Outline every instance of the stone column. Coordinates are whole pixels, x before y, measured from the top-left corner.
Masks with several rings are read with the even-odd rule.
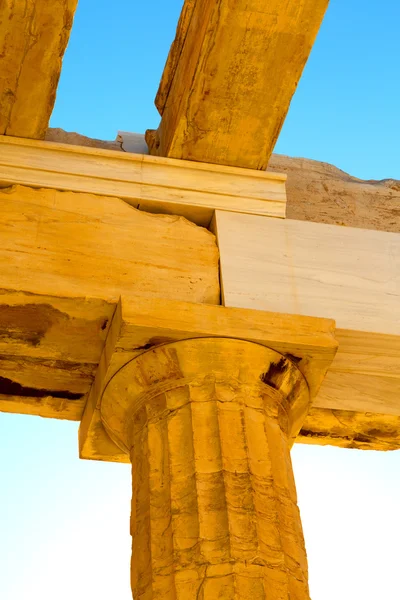
[[[308,410],[309,398],[307,383],[294,363],[271,349],[246,341],[224,338],[201,338],[170,343],[145,352],[128,363],[112,378],[103,395],[101,406],[102,421],[112,439],[131,457],[133,485],[131,524],[133,544],[131,570],[132,591],[134,600],[211,600],[224,599],[309,600],[307,562],[290,456],[291,434]]]

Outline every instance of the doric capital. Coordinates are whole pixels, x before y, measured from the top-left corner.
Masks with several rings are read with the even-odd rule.
[[[243,340],[223,338],[200,338],[183,340],[162,345],[141,354],[122,367],[109,382],[104,392],[101,404],[101,419],[108,433],[115,443],[129,455],[132,447],[133,430],[143,419],[153,422],[175,412],[190,402],[200,405],[213,399],[222,406],[228,403],[242,410],[246,408],[261,411],[278,420],[283,433],[290,436],[299,419],[305,418],[309,405],[309,391],[304,376],[293,362],[270,348]]]
[[[86,406],[80,429],[80,457],[121,462],[129,462],[132,419],[145,399],[158,397],[166,412],[177,409],[171,399],[172,390],[176,390],[183,394],[193,394],[202,382],[212,381],[215,388],[214,395],[222,396],[217,406],[227,406],[226,390],[230,389],[231,406],[239,406],[251,401],[264,405],[264,410],[281,407],[282,426],[291,446],[300,430],[310,401],[314,399],[324,377],[336,353],[337,345],[334,336],[334,322],[326,319],[200,304],[137,296],[131,299],[122,298],[113,317],[101,361]],[[150,413],[155,403],[154,399],[146,404],[145,410]],[[193,402],[198,404],[197,396],[193,395]]]

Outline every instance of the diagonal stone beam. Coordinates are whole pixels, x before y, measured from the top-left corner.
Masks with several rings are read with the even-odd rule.
[[[3,0],[0,4],[0,55],[1,59],[0,80],[0,134],[40,139],[44,138],[55,100],[57,86],[60,75],[63,55],[67,45],[78,0]]]
[[[314,42],[329,0],[186,0],[156,98],[156,105],[162,118],[159,130],[148,131],[146,137],[151,153],[163,156],[264,170],[267,164],[287,113],[292,98]]]

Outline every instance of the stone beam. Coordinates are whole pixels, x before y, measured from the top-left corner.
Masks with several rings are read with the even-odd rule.
[[[203,164],[137,154],[131,154],[109,150],[0,136],[0,182],[2,186],[16,184],[41,188],[46,188],[101,195],[123,199],[132,206],[143,211],[183,216],[199,225],[208,226],[216,209],[243,212],[284,218],[286,205],[285,175],[253,171],[237,168]]]
[[[317,445],[329,445],[345,448],[381,451],[400,450],[400,416],[367,412],[360,412],[340,410],[333,410],[311,407],[296,442]]]
[[[63,55],[68,42],[77,0],[3,0],[0,5],[0,48],[1,62],[0,85],[0,134],[30,138],[44,138],[55,100],[57,86],[60,75]]]
[[[2,390],[0,397],[0,411],[79,421],[81,421],[93,378],[105,367],[100,359],[112,321],[118,311],[114,303],[90,298],[66,298],[3,291],[0,300],[0,358]],[[400,416],[340,410],[312,408],[296,441],[303,443],[378,450],[400,449]],[[168,305],[168,301],[136,298],[125,301],[125,309],[129,304],[132,319],[136,323],[138,335],[128,343],[131,334],[127,328],[126,348],[119,346],[110,367],[111,374],[123,364],[146,348],[182,336],[182,329],[193,324],[189,334],[198,336],[204,321],[201,307],[181,303]],[[219,332],[224,335],[244,335],[243,324],[245,316],[254,320],[252,339],[258,343],[267,333],[272,323],[276,326],[279,321],[282,333],[280,352],[289,353],[291,315],[269,314],[240,309],[231,309],[225,312],[214,306],[214,320],[218,322]],[[307,317],[302,323],[297,319],[297,335],[301,336],[304,354],[309,354],[315,342],[311,338],[307,341]],[[165,313],[165,326],[159,320],[158,325],[164,329],[161,336],[156,336],[154,325],[155,314],[161,307]],[[95,443],[89,441],[82,457],[100,458]],[[115,445],[110,445],[107,460],[123,459]],[[181,318],[177,330],[173,332],[167,323],[178,314]],[[334,360],[344,360],[341,346]],[[298,355],[302,352],[300,345],[295,351]],[[351,352],[346,359],[356,358]],[[259,320],[263,314],[265,321]]]
[[[275,311],[279,310],[287,313],[330,317],[336,320],[336,334],[340,349],[314,402],[314,407],[328,409],[400,416],[400,261],[400,234],[288,220],[282,221],[245,215],[239,217],[217,211],[214,226],[218,239],[223,302],[226,306]]]
[[[328,0],[235,0],[185,0],[176,35],[169,54],[156,99],[156,105],[161,115],[161,122],[158,131],[148,131],[146,137],[151,153],[163,156],[264,170],[267,164],[287,113],[293,95],[312,47],[328,4]]]
[[[154,295],[202,303],[219,304],[220,296],[218,273],[218,250],[214,235],[207,230],[177,216],[148,214],[132,207],[118,198],[47,189],[36,189],[18,185],[0,189],[1,208],[0,290],[4,290],[52,296],[98,298],[116,304],[121,294],[137,293],[149,296]]]
[[[118,198],[19,186],[12,186],[1,190],[0,241],[0,410],[79,420],[99,361],[110,322],[121,293],[133,293],[149,297],[153,295],[216,304],[220,301],[218,250],[212,233],[179,217],[149,214],[136,210]]]

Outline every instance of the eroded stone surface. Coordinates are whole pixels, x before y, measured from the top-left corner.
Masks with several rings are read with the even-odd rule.
[[[57,86],[60,75],[63,55],[68,42],[77,0],[3,0],[0,4],[0,53],[1,59],[0,82],[0,134],[39,139],[44,137],[55,99]]]
[[[306,554],[290,457],[288,436],[294,411],[297,418],[308,410],[310,400],[305,380],[295,365],[273,350],[246,341],[222,338],[203,338],[172,343],[141,354],[122,368],[108,384],[101,402],[102,421],[110,435],[131,457],[133,482],[131,529],[133,541],[132,566],[132,588],[134,598],[226,600],[309,600]]]
[[[269,170],[278,172],[287,173],[287,218],[369,229],[396,232],[400,232],[400,181],[389,179],[381,181],[364,181],[351,176],[330,164],[302,158],[294,158],[274,154],[269,163]]]
[[[367,450],[377,450],[381,451],[396,450],[400,449],[400,417],[393,415],[353,412],[341,410],[332,410],[316,408],[312,408],[309,413],[297,440],[301,443],[320,445],[331,445],[346,448],[353,448]]]
[[[46,133],[45,138],[46,141],[89,147],[120,151],[124,151],[121,142],[117,141],[105,141],[85,136],[75,132],[68,132],[60,128],[49,128]]]
[[[49,189],[37,189],[16,185],[0,190],[1,211],[0,286],[0,411],[17,412],[60,418],[80,418],[84,405],[84,395],[88,392],[98,364],[109,324],[120,295],[136,293],[146,297],[186,299],[190,302],[218,304],[220,299],[218,271],[218,251],[213,234],[181,217],[149,214],[133,208],[118,198]]]

